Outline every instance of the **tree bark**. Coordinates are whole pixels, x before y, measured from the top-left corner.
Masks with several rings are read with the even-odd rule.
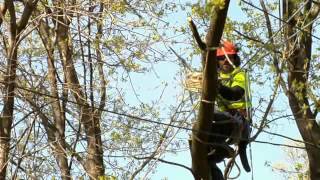
[[[305,6],[304,12],[300,15],[305,18],[305,22],[302,26],[309,24],[306,28],[301,28],[297,29],[298,24],[297,17],[290,19],[286,28],[285,34],[286,38],[292,37],[292,35],[298,31],[303,31],[287,41],[286,50],[288,69],[288,86],[289,92],[287,95],[289,100],[289,104],[291,109],[300,133],[304,141],[309,161],[310,179],[313,180],[319,179],[320,175],[320,167],[319,163],[320,159],[320,126],[315,122],[316,113],[312,112],[308,97],[308,80],[310,67],[312,47],[312,35],[311,37],[313,21],[319,14],[319,5],[312,6],[312,2],[310,1]],[[283,11],[285,18],[291,17],[298,5],[296,1],[291,0],[287,1],[283,1],[284,7]],[[299,42],[295,44],[296,38],[300,38]],[[306,19],[305,14],[309,14]],[[315,14],[311,13],[315,11]]]
[[[57,18],[59,22],[57,26],[57,43],[61,58],[67,83],[67,88],[70,89],[77,103],[77,105],[80,110],[80,121],[84,128],[86,134],[87,144],[87,153],[86,162],[84,167],[91,179],[97,179],[101,176],[104,176],[103,151],[101,138],[100,119],[101,111],[97,110],[88,103],[86,99],[85,94],[80,84],[78,79],[76,70],[74,66],[72,57],[73,53],[73,49],[70,34],[69,24],[70,24],[69,20],[66,18],[64,12],[61,10],[65,3],[62,1],[57,2],[57,4],[61,9],[58,9],[59,15]],[[102,104],[105,102],[101,102]]]
[[[51,88],[50,90],[51,96],[56,98],[52,98],[51,108],[53,112],[53,119],[54,124],[50,125],[49,124],[50,121],[48,119],[44,114],[40,116],[43,125],[46,131],[48,138],[49,143],[52,144],[51,149],[54,154],[59,168],[61,172],[61,178],[64,180],[70,180],[71,178],[70,170],[68,165],[67,150],[65,139],[65,125],[66,121],[65,116],[65,112],[64,108],[60,103],[59,95],[57,85],[56,73],[56,69],[54,65],[54,44],[51,39],[49,35],[53,32],[45,22],[41,21],[39,25],[39,33],[46,50],[47,54],[48,74],[48,80],[50,83]]]
[[[15,85],[16,76],[16,72],[18,61],[17,57],[21,31],[24,30],[28,22],[36,4],[37,4],[37,1],[34,2],[31,0],[25,2],[25,6],[23,12],[19,21],[17,22],[15,7],[13,1],[6,0],[2,9],[2,13],[9,12],[9,29],[10,33],[9,44],[8,49],[6,49],[7,55],[6,54],[7,62],[7,69],[6,74],[4,80],[4,87],[3,108],[1,113],[0,122],[0,179],[6,179],[6,171],[9,160],[11,129],[13,118],[15,90],[16,84]],[[2,17],[1,22],[2,24]]]
[[[4,81],[5,83],[5,96],[3,101],[4,103],[0,121],[0,175],[0,179],[5,179],[6,175],[6,170],[9,160],[10,143],[11,131],[11,127],[13,119],[14,100],[15,92],[14,94],[15,86],[16,73],[17,63],[17,48],[15,43],[16,42],[11,40],[11,44],[9,48],[9,50],[7,76]]]
[[[202,100],[200,104],[199,113],[197,121],[193,126],[192,143],[191,151],[192,155],[192,169],[196,176],[197,180],[203,179],[204,180],[208,180],[212,179],[207,159],[208,149],[206,142],[208,142],[208,139],[211,128],[211,124],[213,120],[214,104],[216,93],[217,72],[216,55],[216,50],[211,49],[219,46],[220,41],[223,31],[228,9],[229,4],[229,0],[225,0],[225,4],[223,8],[214,7],[212,13],[210,21],[210,26],[207,35],[206,40],[207,46],[207,50],[204,64],[202,93],[201,98]]]

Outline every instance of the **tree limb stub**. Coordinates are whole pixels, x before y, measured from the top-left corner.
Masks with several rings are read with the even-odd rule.
[[[200,36],[196,26],[190,17],[189,16],[188,20],[190,27],[192,31],[194,37],[199,47],[202,51],[205,51],[206,49],[206,45],[202,40]]]

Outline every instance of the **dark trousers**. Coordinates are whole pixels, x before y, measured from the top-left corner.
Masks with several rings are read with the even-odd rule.
[[[209,151],[214,153],[209,153],[208,158],[209,164],[211,167],[212,176],[218,180],[223,180],[223,176],[221,170],[215,165],[222,161],[226,158],[230,158],[230,151],[234,150],[228,146],[228,142],[232,142],[235,139],[241,138],[239,145],[239,149],[245,150],[248,143],[245,139],[249,137],[249,128],[248,124],[243,116],[236,112],[232,114],[228,112],[214,112],[214,120],[212,123],[211,131],[212,133],[211,135],[210,133],[209,142],[213,144],[209,147]]]
[[[228,143],[233,141],[235,139],[240,138],[238,133],[242,124],[243,124],[243,118],[239,113],[233,114],[233,115],[227,112],[215,112],[214,115],[214,121],[212,122],[211,133],[209,137],[209,142],[213,144],[210,148],[210,152],[215,151],[213,155],[214,156],[209,156],[209,160],[211,160],[217,163],[222,161],[227,155],[228,157],[228,149],[230,149],[227,145]]]

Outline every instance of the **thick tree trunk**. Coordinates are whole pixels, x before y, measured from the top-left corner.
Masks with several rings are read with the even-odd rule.
[[[52,149],[56,157],[57,162],[61,172],[61,178],[64,180],[71,180],[71,176],[70,171],[68,164],[67,151],[65,139],[65,121],[66,123],[64,111],[60,104],[60,102],[57,98],[52,104],[52,109],[54,114],[53,119],[54,117],[54,125],[55,129],[50,128],[52,129],[49,130],[54,132],[54,136],[55,138],[53,142],[49,142],[53,144],[53,148]],[[48,54],[48,78],[50,79],[51,85],[51,91],[53,96],[58,98],[59,97],[57,88],[57,84],[55,76],[56,75],[55,70],[55,68],[53,64],[53,52],[52,54]]]
[[[204,180],[208,180],[212,179],[208,162],[207,156],[208,152],[208,148],[207,144],[209,135],[211,128],[211,124],[213,120],[214,104],[216,93],[217,72],[216,57],[216,50],[209,50],[206,54],[204,66],[203,77],[202,100],[200,104],[198,119],[193,128],[192,141],[191,154],[192,152],[192,169],[195,175],[197,180],[203,179]],[[220,42],[227,14],[229,4],[229,0],[225,0],[225,4],[224,8],[220,9],[217,7],[213,8],[212,17],[210,21],[210,28],[209,28],[206,40],[207,44],[207,49],[214,47],[218,47]]]
[[[310,112],[310,108],[304,108],[309,106],[307,102],[302,102],[298,98],[302,95],[298,93],[292,93],[297,89],[293,86],[293,82],[297,82],[302,83],[301,81],[298,81],[296,73],[289,73],[289,82],[291,82],[289,85],[290,92],[289,95],[289,103],[298,127],[300,133],[305,143],[306,150],[308,155],[310,174],[310,180],[318,180],[320,176],[320,164],[319,166],[320,158],[320,128],[316,122],[315,117],[311,111]]]
[[[319,164],[320,158],[319,141],[318,143],[318,147],[316,148],[313,146],[306,145],[307,153],[308,155],[309,165],[310,173],[309,171],[310,176],[310,180],[318,180],[320,176],[320,169]],[[320,129],[318,128],[317,127],[317,131],[311,131],[311,132],[315,138],[316,135],[319,140],[320,138]]]
[[[309,160],[310,180],[318,180],[320,176],[320,126],[315,122],[316,113],[311,112],[311,107],[308,98],[308,82],[312,48],[312,35],[311,37],[313,21],[319,14],[319,5],[312,6],[313,2],[309,1],[306,5],[305,3],[304,12],[300,16],[296,15],[290,18],[299,6],[300,2],[292,0],[285,0],[283,3],[283,15],[285,19],[289,21],[285,29],[285,37],[288,38],[286,48],[285,55],[287,55],[288,73],[288,91],[287,95],[289,100],[289,104],[301,135],[304,141]],[[305,18],[305,23],[309,25],[302,29],[297,26],[298,19],[303,18]],[[300,39],[297,44],[297,38]],[[302,31],[303,32],[295,33],[298,31]]]
[[[314,114],[312,113],[307,99],[306,86],[307,79],[305,73],[304,74],[301,68],[300,70],[296,69],[291,71],[288,76],[289,92],[288,97],[290,106],[297,124],[300,133],[305,143],[306,149],[308,155],[310,172],[310,179],[315,180],[319,179],[320,175],[320,167],[319,163],[320,159],[320,128],[316,122]],[[300,59],[298,60],[303,62],[305,58],[298,56],[295,57]],[[305,87],[301,89],[298,88],[299,84]],[[294,57],[291,58],[295,59]]]
[[[8,9],[10,16],[10,35],[9,46],[7,50],[7,69],[6,74],[4,80],[4,88],[3,107],[1,115],[0,124],[0,179],[6,179],[6,172],[7,166],[9,162],[9,152],[11,132],[11,127],[13,119],[15,88],[16,71],[17,65],[17,50],[18,48],[16,39],[18,39],[17,34],[17,28],[16,19],[13,2],[7,2],[6,0],[5,5]]]

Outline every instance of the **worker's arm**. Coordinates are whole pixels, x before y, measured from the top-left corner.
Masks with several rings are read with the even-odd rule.
[[[225,85],[220,85],[219,89],[218,90],[219,94],[225,99],[233,101],[236,101],[242,98],[245,92],[244,89],[239,86],[229,87],[223,86]]]

